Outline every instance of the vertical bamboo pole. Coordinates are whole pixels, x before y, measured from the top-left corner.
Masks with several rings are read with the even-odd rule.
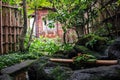
[[[15,9],[14,12],[14,51],[16,51],[16,33],[17,21],[17,13]],[[16,16],[15,17],[15,15],[16,15]]]
[[[14,19],[13,15],[14,15],[13,9],[11,9],[11,47],[13,51],[14,49],[13,50],[14,45],[13,47],[14,37],[14,27],[13,29],[14,23]]]
[[[3,54],[3,35],[2,22],[2,1],[0,0],[0,53]]]
[[[8,48],[8,19],[7,8],[5,8],[5,27],[4,25],[5,29],[5,36],[6,38],[5,43],[6,49],[5,53],[8,53],[9,49]]]
[[[4,54],[6,50],[5,43],[5,26],[4,28],[5,24],[5,10],[3,6],[2,7],[2,39],[3,37],[2,41],[3,45],[2,44],[3,48],[3,52]]]
[[[11,7],[9,10],[9,19],[10,23],[9,21],[10,33],[10,49],[12,52],[12,30],[11,25],[12,27],[11,22]]]

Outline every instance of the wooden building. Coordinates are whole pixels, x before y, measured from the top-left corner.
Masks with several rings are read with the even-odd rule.
[[[55,22],[54,25],[54,27],[53,28],[49,28],[48,24],[52,22],[53,21],[50,21],[46,19],[44,19],[47,14],[48,14],[49,10],[49,8],[42,8],[44,9],[37,10],[37,12],[35,24],[35,29],[34,33],[35,31],[35,36],[38,37],[40,36],[52,38],[58,37],[56,36],[62,37],[63,33],[63,31],[60,23],[59,22]]]

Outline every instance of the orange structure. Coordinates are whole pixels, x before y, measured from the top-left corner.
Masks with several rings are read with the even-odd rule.
[[[49,21],[50,20],[44,19],[46,15],[48,14],[48,11],[49,9],[48,8],[44,8],[37,11],[37,15],[36,16],[38,17],[36,18],[36,24],[35,24],[35,35],[36,37],[43,36],[45,37],[53,38],[57,36],[62,37],[62,34],[63,34],[62,28],[61,28],[61,24],[59,22],[57,22],[54,24],[54,28],[50,28],[48,26],[49,23],[53,21]],[[43,20],[44,19],[44,20]]]

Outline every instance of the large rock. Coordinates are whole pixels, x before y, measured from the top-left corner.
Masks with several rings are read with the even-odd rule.
[[[49,61],[49,58],[47,57],[42,57],[34,63],[29,69],[28,72],[30,79],[31,80],[66,80],[69,76],[70,74],[68,73],[72,70],[69,68],[62,65],[64,64],[56,63]]]
[[[109,59],[120,59],[120,37],[116,39],[114,43],[110,46],[109,45],[108,52]]]
[[[76,45],[80,45],[85,46],[90,49],[94,51],[100,52],[104,52],[104,50],[105,50],[107,46],[106,47],[107,43],[107,38],[98,36],[94,34],[87,34],[89,35],[85,35],[78,40],[78,42],[76,42]]]
[[[4,74],[0,76],[0,80],[13,80],[12,77],[11,78],[8,74]]]
[[[101,54],[97,52],[91,50],[84,46],[79,45],[75,45],[74,48],[77,52],[78,53],[86,54],[90,54],[94,56],[99,59],[103,54]]]
[[[81,70],[74,71],[74,72],[69,79],[66,80],[120,80],[120,65],[114,65],[112,66],[104,66],[96,68],[85,69]]]
[[[69,50],[65,52],[68,56],[69,59],[70,57],[70,59],[78,55],[78,52],[74,49],[70,49],[72,50]]]

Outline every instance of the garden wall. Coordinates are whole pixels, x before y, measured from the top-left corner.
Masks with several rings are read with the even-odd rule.
[[[0,12],[0,54],[9,53],[7,52],[13,51],[17,51],[19,47],[18,48],[19,37],[23,26],[22,24],[21,13],[18,9],[17,7],[8,5],[9,4],[4,3],[3,4],[1,0],[0,1],[0,9],[1,7]]]
[[[101,27],[101,28],[105,28],[107,32],[108,31],[109,31],[109,35],[120,36],[120,7],[119,9],[120,5],[118,5],[118,0],[103,0],[105,1],[101,0],[96,0],[93,5],[92,4],[88,10],[88,12],[94,9],[98,9],[99,12],[97,17],[91,21],[92,22],[86,24],[85,29],[85,33],[87,34],[91,32],[95,32],[97,30]],[[88,18],[89,15],[85,16]],[[109,23],[110,25],[107,24]]]

